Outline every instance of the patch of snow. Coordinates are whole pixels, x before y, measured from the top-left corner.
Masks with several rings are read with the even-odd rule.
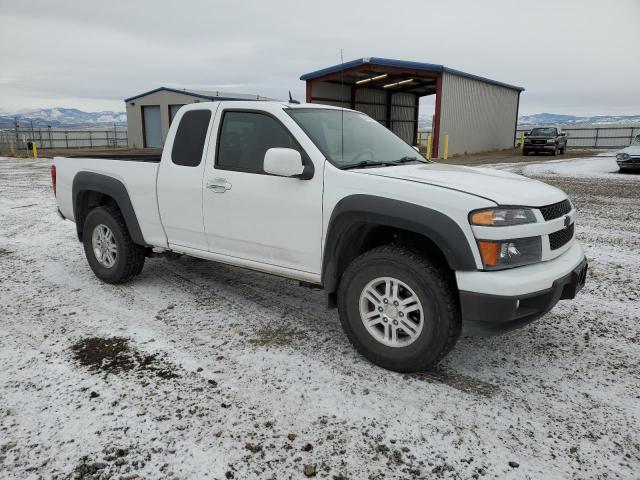
[[[49,162],[0,158],[0,438],[1,478],[66,478],[83,469],[100,467],[97,477],[117,479],[132,472],[144,478],[225,478],[229,471],[236,479],[303,478],[304,465],[317,465],[318,478],[524,478],[549,479],[578,477],[636,479],[640,460],[639,358],[640,202],[635,181],[614,179],[596,156],[593,164],[555,165],[545,179],[561,179],[578,208],[577,235],[589,258],[590,272],[586,286],[574,301],[561,301],[549,314],[524,329],[494,338],[462,338],[435,375],[402,375],[377,368],[358,355],[344,336],[335,310],[326,311],[324,293],[300,287],[296,282],[187,257],[176,260],[148,259],[141,275],[124,286],[101,283],[89,270],[73,224],[57,217],[49,179]],[[179,376],[168,380],[142,372],[105,373],[90,370],[75,359],[71,348],[79,339],[125,337],[139,352],[161,358]],[[591,171],[589,183],[575,178],[581,168]]]

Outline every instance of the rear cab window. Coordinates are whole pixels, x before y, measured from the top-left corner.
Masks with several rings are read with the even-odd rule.
[[[191,110],[186,112],[180,120],[173,144],[171,155],[172,162],[176,165],[188,167],[196,167],[200,165],[202,160],[204,148],[211,116],[211,111],[207,109],[201,110]]]

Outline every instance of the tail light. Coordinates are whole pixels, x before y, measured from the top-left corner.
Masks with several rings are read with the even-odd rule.
[[[56,171],[56,167],[57,166],[53,165],[51,167],[51,179],[54,196],[57,196],[56,188],[57,176]]]

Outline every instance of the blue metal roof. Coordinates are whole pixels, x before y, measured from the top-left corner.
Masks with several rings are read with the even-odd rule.
[[[166,87],[160,87],[128,98],[123,101],[127,102],[161,91],[167,91],[191,96],[208,100],[213,100],[217,101],[222,100],[238,100],[259,99],[263,99],[267,98],[256,95],[240,94],[225,94],[224,92],[210,92],[182,90]],[[218,94],[222,93],[222,95]]]
[[[300,77],[300,80],[311,80],[325,75],[339,72],[349,70],[355,67],[366,64],[411,69],[428,71],[429,72],[448,73],[469,78],[503,87],[521,91],[525,88],[508,84],[457,70],[453,69],[437,64],[399,60],[376,57],[367,57],[335,65],[305,74]]]

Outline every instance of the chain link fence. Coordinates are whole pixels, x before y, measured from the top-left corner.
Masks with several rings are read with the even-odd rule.
[[[20,151],[27,149],[29,142],[34,142],[38,149],[110,148],[128,147],[127,127],[114,125],[113,127],[101,127],[81,129],[41,127],[16,123],[13,127],[0,129],[0,149]]]
[[[622,125],[600,126],[588,125],[578,127],[566,126],[561,126],[562,130],[567,134],[567,147],[609,149],[617,149],[629,146],[634,137],[640,133],[640,124]],[[518,146],[522,137],[522,133],[530,131],[533,127],[518,127],[516,132],[515,145]]]

